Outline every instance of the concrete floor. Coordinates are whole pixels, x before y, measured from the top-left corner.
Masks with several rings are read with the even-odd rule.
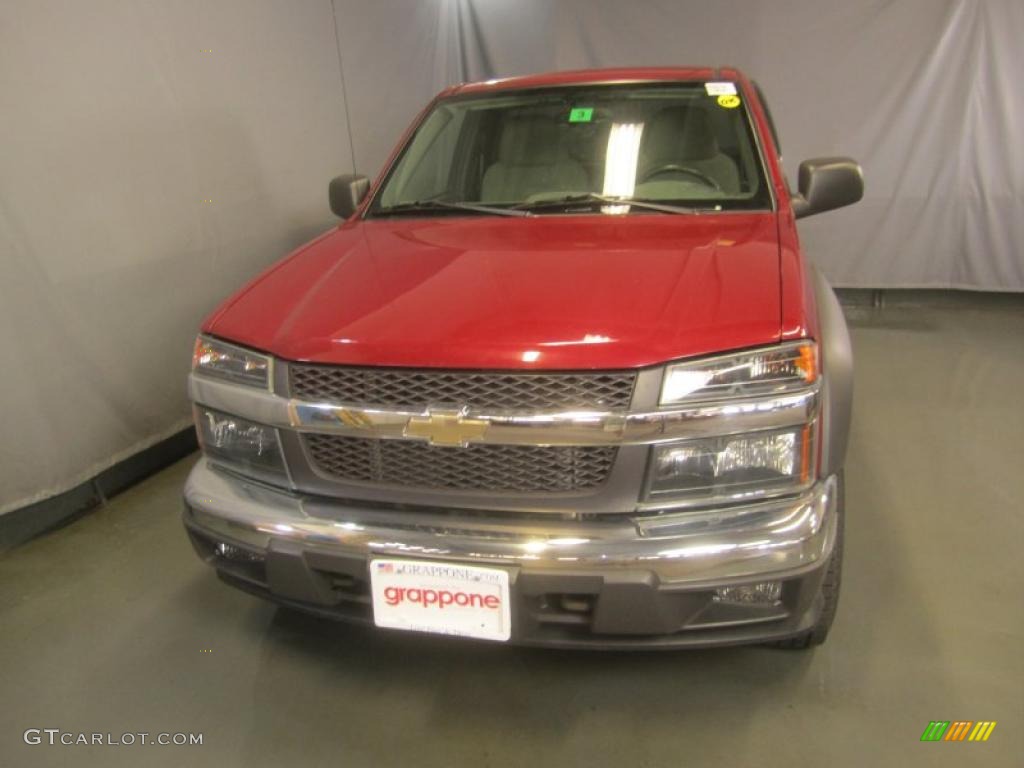
[[[224,587],[195,558],[179,525],[179,492],[192,460],[183,461],[113,500],[94,514],[0,557],[0,766],[73,765],[589,766],[784,765],[1024,765],[1024,608],[1024,521],[1024,302],[995,300],[986,308],[952,300],[943,305],[851,309],[858,366],[855,425],[847,468],[848,534],[844,590],[832,638],[813,653],[792,653],[759,648],[647,655],[550,652],[382,633],[301,617]],[[203,732],[203,746],[26,746],[21,737],[26,728],[58,728],[66,732]],[[919,743],[922,730],[934,719],[998,721],[988,743]]]

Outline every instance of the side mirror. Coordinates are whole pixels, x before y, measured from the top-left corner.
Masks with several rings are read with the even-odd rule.
[[[799,194],[793,195],[791,201],[795,217],[799,218],[835,209],[855,203],[863,197],[864,185],[862,169],[856,161],[843,157],[827,157],[806,160],[799,165],[798,182]]]
[[[343,219],[347,219],[354,213],[368,193],[370,184],[369,179],[364,176],[356,174],[343,174],[332,179],[329,184],[329,204],[333,213]]]

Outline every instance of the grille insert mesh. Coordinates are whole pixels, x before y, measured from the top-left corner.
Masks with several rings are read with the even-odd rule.
[[[374,483],[384,485],[485,492],[558,492],[587,490],[603,485],[610,473],[617,453],[615,446],[538,446],[474,444],[464,448],[437,447],[427,443],[401,440],[382,440],[320,434],[310,434],[302,436],[314,465],[324,474],[338,481]]]
[[[370,405],[421,410],[429,406],[449,404],[479,409],[539,411],[543,410],[588,409],[616,410],[629,408],[636,376],[634,372],[559,373],[462,372],[290,364],[289,369],[290,391],[293,397],[310,401]]]

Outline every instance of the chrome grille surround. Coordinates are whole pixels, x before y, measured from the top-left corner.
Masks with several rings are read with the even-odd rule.
[[[569,372],[565,373],[538,372],[534,373],[464,371],[336,366],[292,363],[288,366],[290,396],[303,401],[342,404],[369,404],[384,408],[419,409],[441,404],[453,404],[474,410],[511,410],[524,412],[579,410],[624,411],[629,407],[637,374],[632,371]]]
[[[309,432],[300,436],[306,456],[317,475],[336,482],[449,491],[537,494],[592,491],[605,484],[613,468],[618,446],[574,446],[479,444],[457,447],[431,445],[423,441]],[[626,413],[630,405],[637,376],[634,371],[562,372],[499,372],[357,367],[289,363],[287,383],[290,396],[301,402],[347,405],[361,403],[376,408],[426,412],[439,404],[454,404],[464,410],[532,414],[585,410]]]
[[[417,441],[375,439],[326,434],[306,433],[302,437],[306,452],[315,469],[321,474],[335,481],[459,491],[537,493],[552,493],[590,490],[605,484],[612,469],[618,450],[616,446],[547,446],[475,444],[464,447],[440,447]]]

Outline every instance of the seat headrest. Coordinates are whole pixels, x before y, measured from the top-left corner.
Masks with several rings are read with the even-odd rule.
[[[688,161],[699,161],[713,158],[720,153],[716,137],[708,112],[700,107],[682,106],[666,107],[657,113],[644,132],[642,158],[643,165],[648,168],[671,163],[682,164]]]
[[[534,165],[545,165],[555,163],[559,157],[560,141],[558,126],[554,120],[540,116],[523,116],[508,120],[503,129],[499,146],[498,160],[504,164],[529,166]]]

